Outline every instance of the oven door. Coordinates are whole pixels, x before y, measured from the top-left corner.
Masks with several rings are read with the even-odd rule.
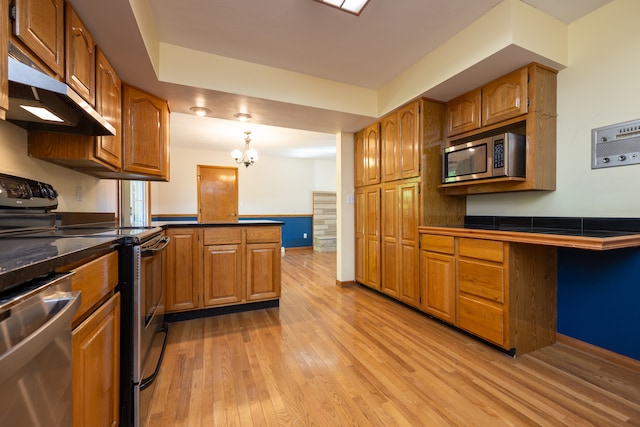
[[[133,249],[138,252],[138,278],[134,295],[134,305],[135,319],[137,331],[138,342],[134,342],[134,408],[136,425],[141,425],[146,417],[154,386],[154,381],[161,363],[167,336],[167,330],[164,321],[164,265],[165,249],[169,242],[169,237],[159,235]]]

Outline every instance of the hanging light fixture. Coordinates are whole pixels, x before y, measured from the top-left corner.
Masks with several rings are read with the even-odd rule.
[[[237,149],[232,152],[231,155],[234,159],[237,164],[243,164],[248,167],[258,160],[258,154],[256,150],[248,148],[251,141],[250,137],[251,131],[245,131],[244,133],[246,134],[244,152]]]

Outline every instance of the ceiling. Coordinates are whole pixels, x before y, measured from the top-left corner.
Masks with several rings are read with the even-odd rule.
[[[355,132],[378,117],[351,113],[244,94],[212,89],[218,81],[205,88],[166,82],[161,73],[158,77],[148,53],[155,49],[141,33],[150,34],[159,42],[227,58],[372,90],[378,89],[483,15],[503,0],[372,0],[359,17],[310,0],[186,0],[179,2],[171,0],[69,0],[124,81],[168,99],[172,110],[171,131],[171,146],[194,146],[229,151],[242,145],[245,130],[252,130],[252,146],[262,155],[281,155],[295,157],[331,158],[335,156],[335,132]],[[569,24],[612,0],[522,0],[530,5]],[[212,111],[207,118],[197,117],[188,111],[194,105],[206,106]],[[234,121],[232,115],[240,111],[250,113],[254,118],[247,124]],[[245,77],[255,87],[261,76],[254,73]],[[186,73],[193,67],[199,64],[184,64]],[[446,97],[446,92],[441,92],[438,99]]]

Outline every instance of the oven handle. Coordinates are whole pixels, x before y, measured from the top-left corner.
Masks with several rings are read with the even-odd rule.
[[[148,247],[143,246],[141,250],[141,257],[150,257],[155,255],[161,251],[166,248],[170,241],[170,236],[163,236]]]
[[[162,363],[167,343],[168,335],[168,325],[165,324],[162,328],[157,331],[161,333],[164,333],[164,335],[162,347],[158,362],[155,368],[153,373],[148,377],[141,379],[140,384],[140,389],[141,391],[145,389],[152,384],[155,380],[159,372],[160,367]]]

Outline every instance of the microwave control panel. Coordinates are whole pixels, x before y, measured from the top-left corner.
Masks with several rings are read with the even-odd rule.
[[[636,164],[640,164],[640,120],[633,121],[616,124],[598,128],[592,130],[592,161],[591,168],[595,169]]]

